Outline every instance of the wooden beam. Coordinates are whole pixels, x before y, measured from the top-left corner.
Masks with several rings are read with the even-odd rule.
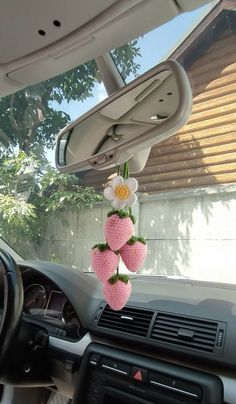
[[[225,31],[223,35],[217,39],[211,47],[207,50],[206,49],[205,55],[210,55],[215,52],[220,50],[223,48],[225,48],[225,44],[227,40],[227,46],[230,45],[234,44],[234,34],[228,29],[229,30]]]
[[[220,77],[225,75],[226,74],[235,73],[236,69],[236,67],[235,58],[234,61],[232,63],[221,66],[221,69],[218,68],[218,64],[216,62],[214,66],[212,66],[211,71],[208,69],[204,70],[198,74],[197,73],[193,73],[192,75],[191,71],[188,72],[188,76],[191,78],[189,79],[193,78],[197,83],[200,82],[201,79],[202,83],[205,79],[207,73],[208,75],[210,71],[211,73],[211,80],[215,77]]]
[[[194,97],[194,105],[197,103],[209,100],[211,100],[220,96],[231,95],[235,93],[236,89],[236,83],[232,83],[234,84],[225,85],[224,87],[206,91],[206,92],[201,93]]]
[[[201,123],[206,122],[206,123],[211,120],[215,121],[215,119],[223,116],[227,116],[235,113],[236,109],[236,102],[232,102],[234,103],[227,104],[219,107],[213,108],[195,113],[195,111],[193,107],[193,112],[189,120],[187,125],[185,127],[187,128],[189,125],[194,124],[201,122]]]
[[[206,129],[198,130],[195,131],[194,134],[190,131],[188,133],[181,135],[181,132],[180,132],[172,138],[167,139],[165,142],[167,144],[173,143],[193,141],[197,141],[200,139],[208,138],[214,136],[219,136],[230,133],[235,133],[236,129],[236,123],[231,123],[233,124],[229,124]]]
[[[202,167],[196,168],[186,168],[188,169],[183,168],[182,170],[166,172],[162,173],[154,173],[145,175],[145,172],[143,172],[143,175],[136,175],[140,184],[150,183],[154,183],[164,181],[168,181],[178,179],[183,179],[188,180],[192,178],[192,177],[196,177],[210,175],[223,174],[236,173],[236,162],[231,163],[219,164],[211,166]]]
[[[213,117],[215,118],[212,117],[208,119],[200,119],[196,122],[192,123],[188,123],[188,124],[184,126],[178,134],[184,135],[182,134],[190,133],[194,136],[195,132],[198,132],[202,130],[206,130],[224,125],[225,126],[229,124],[234,125],[234,129],[236,130],[236,112],[232,113],[226,114],[222,114],[221,116]]]
[[[176,139],[176,136],[153,147],[151,151],[151,156],[173,154],[173,149],[175,153],[181,153],[184,151],[194,150],[201,149],[208,147],[208,148],[213,146],[226,144],[230,144],[235,141],[236,136],[235,135],[235,131],[231,133],[225,133],[220,136],[216,135],[217,136],[212,136],[196,140],[191,140],[187,142],[183,142]]]
[[[207,186],[224,183],[224,184],[236,182],[236,173],[231,173],[227,174],[220,174],[213,176],[211,175],[203,177],[194,177],[188,180],[182,179],[160,183],[148,184],[144,185],[140,185],[139,191],[144,193],[149,192],[156,192],[154,193],[165,191],[170,191],[175,189],[188,188]]]
[[[227,167],[232,168],[230,164],[232,163],[236,172],[236,148],[234,152],[220,155],[206,156],[199,157],[185,160],[177,161],[172,161],[164,163],[160,163],[157,159],[155,166],[156,167],[148,165],[145,168],[142,173],[138,174],[138,176],[154,175],[166,173],[172,173],[174,172],[177,176],[179,171],[191,169],[197,169],[202,168],[203,170],[207,169],[211,170],[211,167],[216,166],[227,164]]]
[[[228,104],[235,103],[236,103],[236,92],[231,93],[233,94],[229,94],[222,96],[216,97],[212,100],[213,99],[209,99],[209,100],[197,103],[194,102],[193,105],[193,113],[196,113],[202,111],[207,111],[211,109],[213,109],[219,106],[224,106]]]
[[[153,167],[153,171],[156,165],[163,164],[171,162],[179,162],[183,161],[188,162],[188,160],[192,160],[197,158],[201,159],[205,157],[217,156],[218,158],[222,155],[233,154],[236,152],[236,140],[234,143],[222,144],[217,146],[209,147],[205,147],[203,148],[199,147],[193,150],[177,152],[175,148],[172,149],[172,153],[164,155],[155,155],[151,154],[144,170],[148,167]]]
[[[209,66],[216,68],[214,62],[217,61],[217,67],[219,68],[222,66],[233,63],[236,59],[235,51],[236,43],[235,45],[236,38],[236,34],[231,34],[230,38],[224,38],[224,46],[220,47],[215,51],[215,47],[216,41],[209,49],[209,50],[194,63],[189,70],[192,74],[198,74],[205,71],[205,68],[207,71]]]
[[[216,89],[229,84],[232,83],[236,83],[236,66],[234,72],[222,72],[225,73],[221,75],[214,79],[214,76],[212,80],[211,74],[209,71],[203,76],[205,77],[199,77],[198,80],[195,76],[193,79],[194,87],[194,94],[198,94],[202,93],[207,90]],[[236,53],[236,48],[235,51]]]

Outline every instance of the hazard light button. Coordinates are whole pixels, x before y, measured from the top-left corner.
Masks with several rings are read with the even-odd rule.
[[[132,370],[131,377],[133,380],[142,381],[140,382],[145,382],[147,380],[148,372],[146,369],[141,368],[137,367],[133,367]]]

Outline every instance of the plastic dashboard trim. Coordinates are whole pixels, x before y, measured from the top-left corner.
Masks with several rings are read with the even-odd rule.
[[[102,344],[107,345],[114,348],[117,348],[116,344],[115,344],[110,341],[92,336],[90,333],[86,333],[82,339],[76,342],[72,342],[54,337],[50,336],[49,339],[49,348],[56,349],[72,354],[82,357],[84,354],[86,349],[92,342],[96,342]],[[182,360],[181,362],[174,359],[173,363],[183,366],[217,375],[221,380],[223,384],[224,388],[224,401],[229,404],[235,404],[236,378],[233,378],[229,373],[225,375],[222,371],[216,371],[214,373],[212,369],[208,369],[198,366],[191,366]],[[147,356],[147,354],[144,354],[138,350],[132,349],[132,352],[142,355]],[[169,360],[157,355],[154,356],[157,359],[165,360],[168,362]]]

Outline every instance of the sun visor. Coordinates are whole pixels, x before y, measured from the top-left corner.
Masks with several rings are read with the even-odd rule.
[[[60,41],[108,11],[117,3],[117,0],[101,0],[97,1],[89,0],[84,1],[80,0],[53,0],[42,2],[35,0],[25,0],[17,1],[1,0],[0,27],[0,64],[3,65],[9,63],[43,49]],[[132,2],[137,4],[137,1]]]
[[[56,0],[57,4],[53,10],[47,10],[43,3],[34,1],[35,7],[32,11],[37,18],[31,19],[27,12],[27,20],[31,21],[26,27],[27,36],[25,45],[22,32],[15,31],[11,32],[11,47],[9,53],[1,55],[0,62],[5,63],[4,68],[8,77],[21,87],[29,84],[33,84],[61,73],[100,55],[125,43],[141,35],[175,17],[180,11],[173,0],[165,0],[165,8],[162,0],[125,0],[113,1],[101,0],[97,2],[90,0],[84,1],[72,0],[65,2],[61,0]],[[6,44],[7,36],[5,36],[4,41],[0,47],[8,48]],[[22,46],[16,41],[16,37],[21,38]],[[75,16],[78,16],[78,24],[75,28]],[[40,35],[39,30],[45,31],[46,35]],[[18,25],[22,13],[15,17],[18,19]],[[79,17],[82,9],[84,20]],[[26,9],[27,4],[29,0],[24,0]],[[61,26],[54,25],[57,20]],[[89,7],[91,11],[89,20]],[[11,27],[15,25],[13,20]],[[39,14],[36,9],[40,9]]]

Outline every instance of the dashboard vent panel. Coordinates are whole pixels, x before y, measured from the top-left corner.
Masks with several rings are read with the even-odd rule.
[[[214,351],[218,327],[218,323],[213,321],[204,320],[199,318],[182,316],[168,313],[158,312],[151,334],[151,339],[165,343],[177,345],[184,348],[189,348],[208,353],[213,353]]]
[[[153,318],[154,312],[150,310],[139,309],[130,307],[125,307],[119,311],[114,311],[107,305],[103,311],[100,318],[98,326],[108,329],[135,335],[144,337],[148,337],[147,336],[152,318]]]

